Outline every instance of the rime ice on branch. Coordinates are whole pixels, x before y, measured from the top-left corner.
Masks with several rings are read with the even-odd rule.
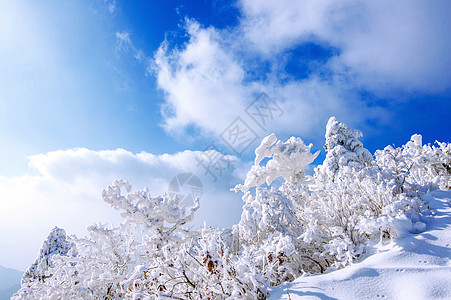
[[[235,187],[235,191],[240,190],[244,192],[255,186],[259,186],[266,182],[268,186],[278,177],[283,176],[287,182],[296,187],[305,182],[305,172],[304,167],[313,162],[319,154],[319,151],[313,154],[311,152],[312,144],[306,146],[301,138],[292,137],[285,142],[279,141],[274,133],[263,139],[260,145],[255,151],[256,156],[254,164],[251,169],[247,174],[244,185],[240,184]],[[265,157],[270,159],[265,166],[258,165]]]

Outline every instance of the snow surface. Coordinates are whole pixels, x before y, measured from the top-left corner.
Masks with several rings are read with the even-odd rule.
[[[425,231],[419,234],[409,234],[390,243],[383,245],[379,243],[370,247],[364,259],[348,267],[327,274],[302,277],[288,284],[286,283],[272,289],[270,299],[406,299],[451,299],[451,191],[437,191],[429,192],[424,198],[431,207],[431,215],[422,219],[427,225]]]

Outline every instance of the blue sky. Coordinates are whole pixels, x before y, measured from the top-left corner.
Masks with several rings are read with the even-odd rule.
[[[0,264],[23,270],[35,257],[42,241],[54,225],[61,226],[71,233],[83,234],[86,226],[96,221],[118,222],[117,214],[100,201],[100,192],[114,179],[128,179],[137,189],[147,185],[157,194],[164,193],[171,178],[181,172],[195,172],[205,185],[197,224],[205,221],[210,225],[229,226],[240,219],[240,194],[229,193],[228,189],[242,180],[253,158],[253,150],[262,138],[274,131],[281,140],[297,135],[313,145],[313,150],[322,149],[325,126],[329,117],[334,115],[341,121],[362,131],[364,145],[372,152],[389,144],[402,145],[415,133],[423,134],[423,142],[450,141],[451,88],[451,5],[449,1],[402,0],[398,1],[277,1],[247,0],[225,1],[133,1],[98,0],[33,2],[6,0],[0,3],[0,157],[0,232]],[[239,117],[255,134],[255,141],[240,153],[216,180],[199,165],[194,157],[212,145],[227,155],[237,155],[223,140],[224,132]],[[245,112],[262,91],[281,109],[262,127]]]

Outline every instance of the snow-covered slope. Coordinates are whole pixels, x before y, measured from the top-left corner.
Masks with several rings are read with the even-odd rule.
[[[426,195],[425,200],[430,204],[432,215],[424,219],[428,227],[422,234],[407,234],[404,238],[399,238],[389,244],[371,247],[366,258],[348,267],[328,274],[302,277],[289,284],[284,284],[272,290],[270,299],[395,299],[451,299],[451,191],[435,191]]]
[[[4,300],[9,299],[12,295],[14,293],[20,288],[20,281],[23,273],[19,271],[13,269],[7,268],[0,266],[0,300]]]

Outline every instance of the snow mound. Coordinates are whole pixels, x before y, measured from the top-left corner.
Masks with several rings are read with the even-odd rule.
[[[271,291],[271,299],[393,299],[451,299],[451,191],[441,191],[437,190],[426,194],[425,198],[431,209],[431,216],[425,217],[426,231],[419,234],[408,234],[402,238],[398,238],[389,244],[383,245],[379,244],[369,247],[366,258],[346,268],[326,274],[301,277],[293,282],[280,285]]]

